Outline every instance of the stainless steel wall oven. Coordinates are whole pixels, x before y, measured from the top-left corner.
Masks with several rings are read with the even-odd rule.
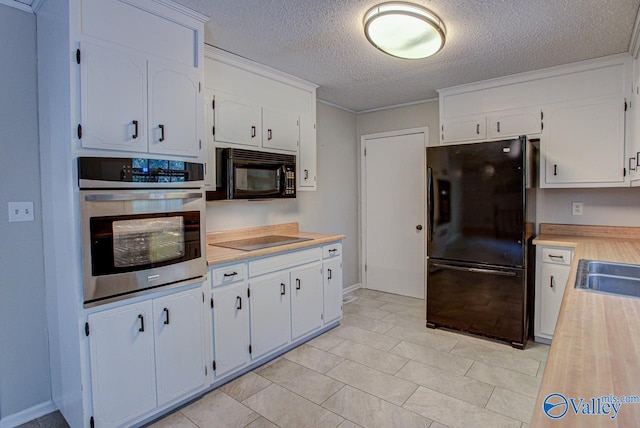
[[[162,287],[176,287],[201,280],[206,275],[205,238],[205,206],[203,165],[189,162],[136,158],[84,158],[78,158],[78,172],[81,202],[84,285],[84,306],[89,307],[146,293]]]

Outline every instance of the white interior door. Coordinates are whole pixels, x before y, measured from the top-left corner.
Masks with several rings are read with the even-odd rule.
[[[363,220],[364,224],[363,247],[365,265],[364,282],[366,288],[418,298],[425,298],[425,205],[426,145],[427,129],[418,131],[390,134],[363,136]]]

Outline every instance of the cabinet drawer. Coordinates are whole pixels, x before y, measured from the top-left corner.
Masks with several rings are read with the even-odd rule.
[[[338,242],[323,246],[322,250],[323,252],[323,258],[325,259],[340,256],[342,255],[342,244]]]
[[[239,264],[230,265],[218,268],[213,268],[213,285],[214,287],[228,284],[244,280],[247,278],[247,272],[246,263],[237,263]]]
[[[542,248],[542,263],[550,263],[566,265],[570,265],[572,257],[572,251],[568,249],[548,248]]]
[[[280,255],[268,257],[249,262],[249,275],[252,277],[308,263],[321,260],[322,254],[322,250],[319,246],[311,249],[302,250]]]

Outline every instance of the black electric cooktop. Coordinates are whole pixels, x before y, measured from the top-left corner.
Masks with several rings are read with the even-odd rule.
[[[311,240],[311,238],[301,238],[278,235],[267,235],[257,237],[239,240],[216,243],[210,245],[245,251],[249,251],[272,247]]]

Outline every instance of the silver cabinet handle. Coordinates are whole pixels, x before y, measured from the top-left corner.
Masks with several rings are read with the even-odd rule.
[[[94,202],[123,201],[144,200],[156,200],[179,199],[199,199],[203,197],[203,193],[193,192],[177,192],[175,193],[144,193],[128,194],[124,193],[120,194],[91,194],[85,195],[85,201]]]
[[[476,273],[490,274],[500,276],[516,276],[516,272],[500,271],[487,269],[462,267],[458,266],[446,265],[438,263],[434,263],[433,266],[444,269],[459,271],[467,272]]]

